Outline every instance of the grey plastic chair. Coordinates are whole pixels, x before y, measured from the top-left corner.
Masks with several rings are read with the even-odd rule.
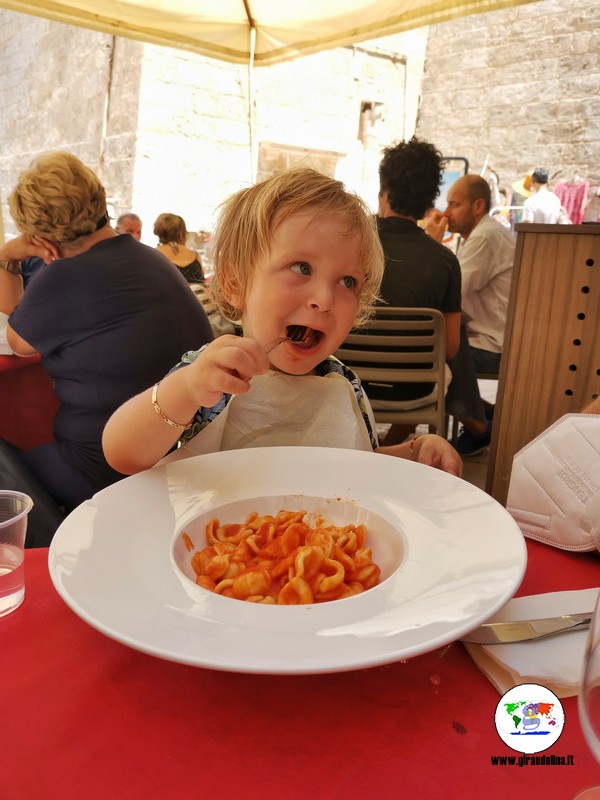
[[[430,384],[434,386],[430,402],[418,408],[407,409],[404,400],[377,400],[369,396],[369,388],[365,387],[377,423],[427,424],[442,436],[445,432],[445,382],[446,338],[445,321],[442,313],[436,309],[416,308],[379,307],[375,318],[368,322],[366,328],[359,331],[352,331],[335,354],[342,362],[355,371],[361,381],[385,387],[393,395],[393,386],[409,383]]]

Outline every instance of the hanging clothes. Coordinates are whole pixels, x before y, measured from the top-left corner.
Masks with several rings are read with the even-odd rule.
[[[581,224],[583,220],[586,207],[590,183],[586,180],[581,179],[575,182],[571,183],[564,182],[555,184],[554,192],[559,198],[562,205],[567,213],[573,224]]]

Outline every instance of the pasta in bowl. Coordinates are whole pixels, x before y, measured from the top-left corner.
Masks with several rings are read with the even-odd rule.
[[[308,605],[354,598],[377,586],[400,567],[405,550],[405,541],[400,531],[379,515],[339,498],[328,500],[323,498],[290,496],[237,502],[212,510],[192,521],[174,538],[173,559],[176,569],[197,586],[226,599],[242,600],[265,605]]]
[[[113,484],[73,511],[62,524],[49,551],[49,572],[60,596],[85,621],[109,637],[146,653],[197,667],[263,674],[312,674],[369,667],[408,658],[451,642],[479,625],[506,603],[520,583],[527,558],[522,534],[509,513],[486,493],[451,475],[414,462],[368,452],[313,447],[266,447],[222,452],[171,461]],[[198,585],[183,535],[189,536],[194,552],[207,546],[205,527],[213,517],[223,524],[243,522],[251,514],[276,516],[280,510],[306,511],[308,520],[319,517],[336,526],[365,525],[373,562],[382,570],[377,586],[343,599],[287,606],[242,601],[217,594]]]

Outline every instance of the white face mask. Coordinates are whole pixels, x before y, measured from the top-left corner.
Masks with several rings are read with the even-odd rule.
[[[600,415],[586,414],[566,414],[514,456],[506,508],[517,522],[525,535],[566,550],[581,551],[600,550]]]

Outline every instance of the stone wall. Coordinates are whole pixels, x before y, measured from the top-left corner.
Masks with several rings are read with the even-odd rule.
[[[110,196],[118,205],[128,207],[131,199],[140,69],[143,45],[137,43],[23,14],[0,10],[0,194],[6,235],[17,233],[7,212],[6,200],[19,174],[38,153],[65,148],[74,153],[101,175]]]
[[[338,176],[376,207],[377,169],[382,147],[415,132],[432,141],[447,155],[464,155],[477,173],[487,161],[506,187],[536,166],[545,166],[562,181],[579,175],[591,181],[593,190],[600,182],[600,6],[596,0],[545,0],[463,19],[430,28],[426,70],[422,77],[428,31],[424,29],[254,70],[250,84],[247,68],[172,49],[143,44],[0,9],[0,192],[7,236],[16,233],[6,210],[6,197],[21,170],[39,152],[59,148],[72,150],[101,175],[116,215],[133,208],[144,220],[144,240],[153,245],[152,222],[165,210],[181,214],[191,230],[210,229],[217,205],[232,192],[284,164],[306,161]]]
[[[595,0],[545,0],[513,8],[464,18],[430,28],[421,104],[417,126],[418,134],[434,142],[446,155],[462,155],[469,159],[471,172],[479,172],[487,159],[500,178],[500,184],[506,186],[536,167],[546,167],[557,181],[568,181],[577,175],[590,181],[593,191],[600,183],[600,4]]]
[[[376,205],[378,157],[382,146],[414,130],[427,33],[422,31],[379,41],[369,48],[341,48],[269,67],[255,68],[250,76],[247,67],[149,45],[144,50],[137,131],[134,205],[144,220],[150,221],[166,210],[183,215],[189,230],[211,229],[216,208],[231,193],[271,173],[274,169],[300,162],[311,164],[331,174],[343,173],[353,187]],[[381,102],[387,112],[363,142],[359,140],[361,108],[365,101]]]
[[[317,54],[270,67],[255,68],[250,83],[248,69],[182,51],[135,42],[0,9],[0,187],[6,235],[17,233],[6,209],[6,197],[21,171],[38,152],[61,148],[74,152],[102,176],[115,216],[132,209],[142,216],[144,242],[156,244],[151,225],[158,214],[167,211],[182,214],[190,230],[211,229],[216,206],[232,192],[285,163],[307,162],[338,175],[376,207],[377,167],[382,147],[413,132],[416,121],[427,34],[425,29]],[[377,111],[370,118],[360,114],[369,105]]]

